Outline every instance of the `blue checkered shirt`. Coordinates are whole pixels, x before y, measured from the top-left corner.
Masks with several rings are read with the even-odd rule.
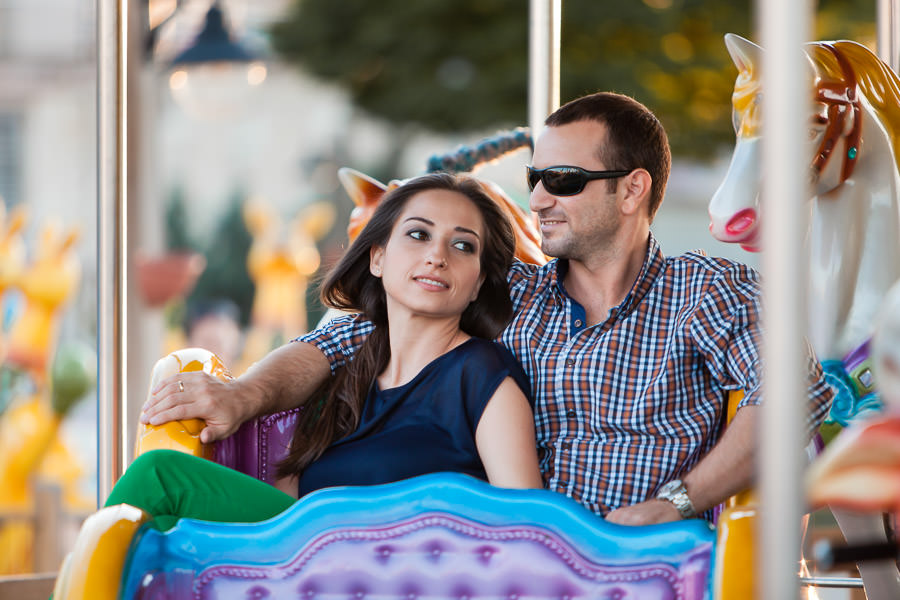
[[[755,270],[736,262],[695,252],[665,258],[652,234],[642,269],[627,297],[600,323],[587,325],[585,309],[566,294],[562,281],[568,262],[556,259],[542,266],[516,263],[508,274],[515,315],[498,340],[515,354],[529,376],[535,399],[535,423],[540,464],[546,487],[568,495],[599,514],[653,497],[662,485],[687,473],[719,440],[725,419],[727,391],[744,389],[745,395],[739,406],[759,404],[761,368],[758,350],[761,334],[759,319],[760,280]],[[358,316],[346,316],[298,339],[321,348],[334,369],[350,358],[372,325]],[[810,360],[808,432],[814,432],[827,415],[832,395],[817,362]]]

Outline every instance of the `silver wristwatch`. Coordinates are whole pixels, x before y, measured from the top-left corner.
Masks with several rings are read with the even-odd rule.
[[[696,512],[685,487],[681,480],[675,479],[662,486],[655,498],[668,501],[673,504],[683,518],[687,519],[696,517]]]

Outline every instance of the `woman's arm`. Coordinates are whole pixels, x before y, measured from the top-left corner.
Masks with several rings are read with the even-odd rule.
[[[501,487],[518,488],[541,488],[542,484],[537,457],[533,414],[530,406],[523,392],[512,378],[507,377],[499,386],[485,408],[477,427],[475,436],[477,449],[490,483]]]

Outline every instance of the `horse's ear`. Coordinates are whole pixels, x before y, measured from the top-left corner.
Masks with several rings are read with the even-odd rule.
[[[341,183],[355,205],[360,207],[376,205],[389,187],[369,176],[350,168],[343,167],[338,170],[338,176]]]
[[[738,35],[731,33],[727,33],[724,37],[726,47],[733,61],[739,72],[752,71],[754,70],[760,59],[762,48],[754,43]]]

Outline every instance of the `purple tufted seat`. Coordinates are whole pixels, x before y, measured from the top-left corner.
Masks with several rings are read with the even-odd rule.
[[[210,446],[199,441],[199,434],[204,425],[199,419],[171,422],[157,426],[138,424],[135,455],[157,448],[173,449],[204,457],[269,483],[274,483],[276,466],[288,453],[299,410],[298,408],[253,419],[243,424],[235,434]],[[151,376],[149,388],[154,389],[161,380],[179,373],[203,371],[221,379],[227,379],[231,377],[226,366],[210,351],[200,348],[185,348],[172,352],[155,363]]]
[[[300,408],[290,410],[256,418],[243,424],[235,434],[216,443],[213,458],[216,462],[252,476],[271,484],[275,482],[275,470],[278,462],[287,455]]]

